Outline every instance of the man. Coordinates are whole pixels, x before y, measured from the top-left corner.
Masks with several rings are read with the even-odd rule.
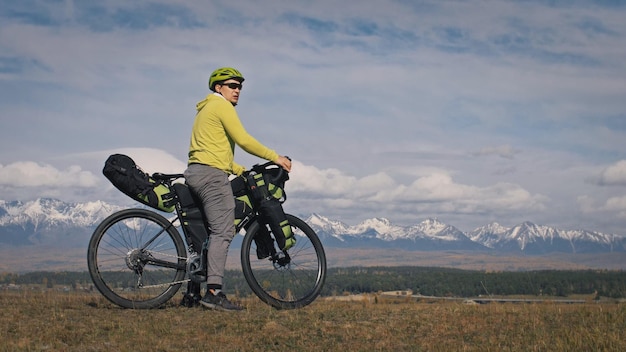
[[[239,175],[246,171],[244,167],[234,162],[234,150],[235,144],[250,154],[276,163],[287,171],[291,170],[291,162],[287,157],[278,155],[275,151],[268,148],[247,133],[240,121],[235,108],[238,103],[244,77],[238,70],[228,67],[216,69],[210,76],[209,87],[213,92],[196,105],[197,113],[193,126],[190,143],[188,166],[184,173],[187,183],[193,192],[201,198],[210,229],[207,259],[207,292],[199,302],[207,308],[221,310],[240,310],[244,308],[229,301],[222,291],[223,279],[228,248],[235,234],[234,215],[235,202],[228,178],[231,173]]]

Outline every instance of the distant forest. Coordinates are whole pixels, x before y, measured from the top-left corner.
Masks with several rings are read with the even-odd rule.
[[[551,270],[514,272],[490,272],[428,267],[350,267],[329,269],[322,295],[327,296],[349,293],[373,293],[382,291],[405,290],[412,290],[414,294],[429,296],[460,297],[472,297],[494,295],[503,295],[569,296],[576,294],[594,294],[598,297],[626,298],[626,271],[594,270],[570,271]],[[49,288],[63,286],[69,289],[92,289],[92,283],[88,272],[50,272],[41,271],[18,274],[10,273],[0,273],[0,285],[36,285]],[[227,270],[225,281],[227,291],[236,291],[241,294],[251,293],[240,270]]]
[[[575,294],[595,294],[599,297],[621,298],[626,297],[626,271],[595,270],[569,271],[551,270],[507,272],[490,272],[428,267],[353,267],[351,268],[338,268],[330,270],[324,289],[324,294],[335,294],[343,292],[360,293],[397,290],[412,290],[414,294],[419,294],[427,296],[472,297],[494,295],[510,295],[567,296]]]

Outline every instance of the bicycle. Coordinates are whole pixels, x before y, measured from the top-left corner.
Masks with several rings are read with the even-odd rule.
[[[125,308],[138,309],[148,309],[160,307],[175,296],[183,283],[194,283],[198,285],[206,279],[206,247],[209,235],[202,209],[195,197],[184,183],[174,181],[184,178],[183,174],[171,174],[153,173],[152,178],[173,189],[176,216],[169,219],[149,209],[137,208],[121,210],[107,217],[95,230],[90,240],[88,250],[88,269],[95,286],[110,302]],[[244,277],[254,294],[267,304],[279,309],[293,309],[303,307],[313,302],[321,292],[326,276],[326,256],[321,242],[315,232],[302,219],[290,214],[285,214],[296,238],[295,246],[283,252],[273,245],[269,248],[260,248],[255,241],[265,232],[271,232],[270,228],[261,221],[256,205],[252,201],[236,221],[236,235],[245,230],[240,256]],[[259,173],[278,189],[281,203],[287,199],[281,187],[288,178],[284,170],[271,162],[260,165],[254,165],[249,172]],[[259,250],[268,256],[260,260]],[[250,194],[250,190],[246,190],[240,198]],[[182,229],[184,241],[178,229]]]

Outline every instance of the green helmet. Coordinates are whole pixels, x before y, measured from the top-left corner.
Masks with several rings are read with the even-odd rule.
[[[215,70],[211,75],[209,81],[209,88],[213,91],[215,91],[215,84],[225,81],[229,79],[237,79],[240,83],[244,81],[244,78],[240,71],[234,68],[230,67],[223,67]]]

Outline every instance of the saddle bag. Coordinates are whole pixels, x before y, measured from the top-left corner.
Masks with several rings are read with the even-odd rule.
[[[156,209],[166,212],[173,212],[175,208],[175,201],[174,196],[170,189],[164,184],[156,181],[138,167],[131,157],[121,154],[114,154],[109,156],[104,165],[103,172],[104,176],[119,190],[133,199]]]

